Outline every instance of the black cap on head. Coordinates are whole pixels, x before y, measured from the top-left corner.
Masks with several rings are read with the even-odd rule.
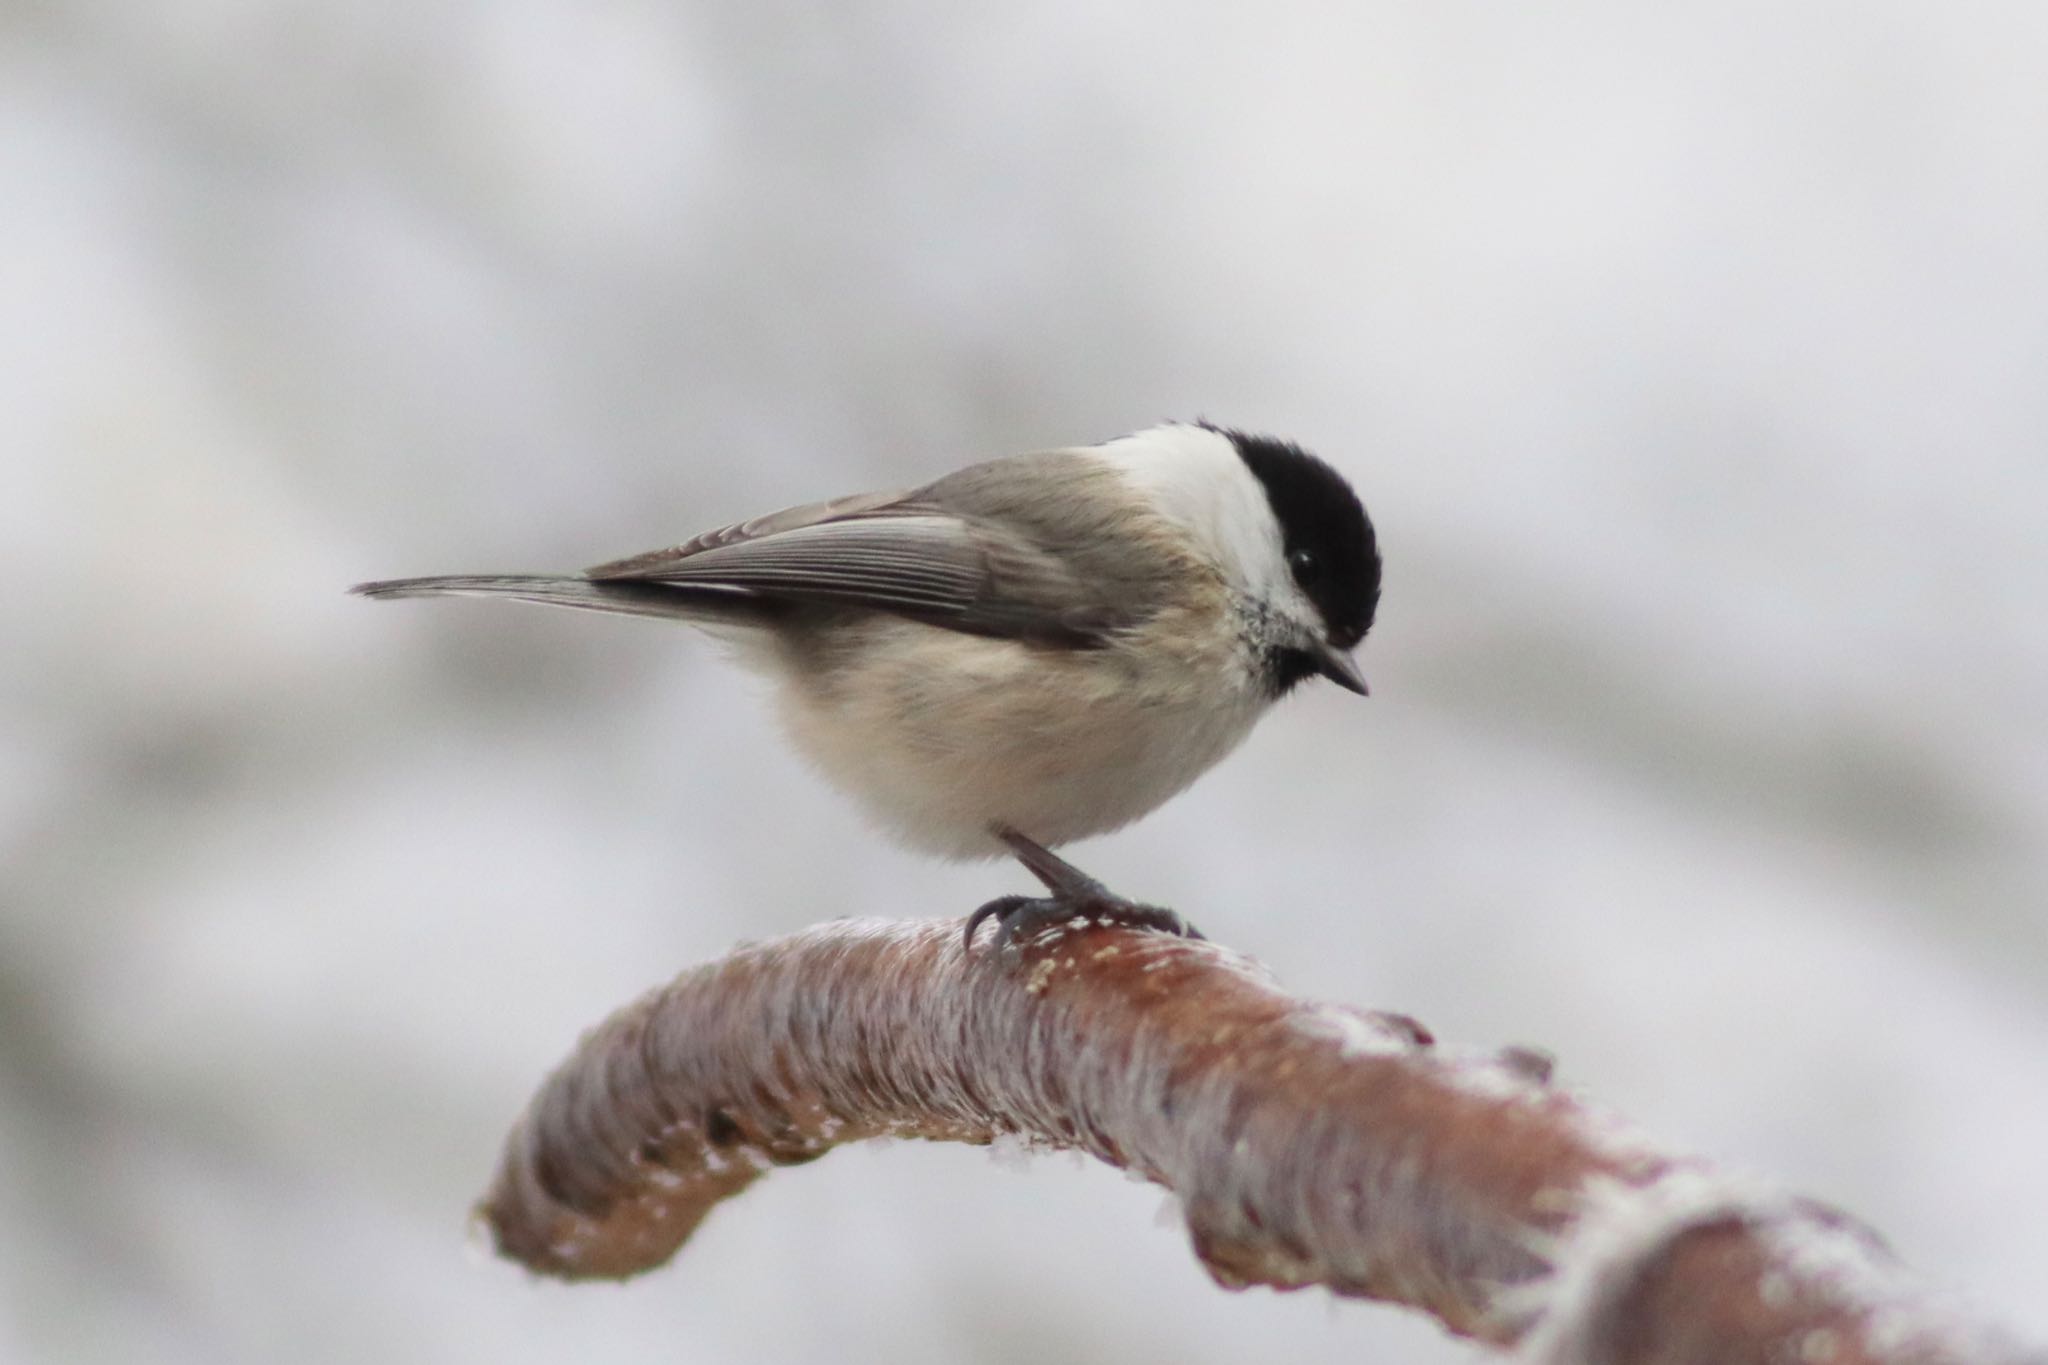
[[[1328,464],[1295,444],[1267,436],[1254,435],[1204,422],[1202,426],[1229,439],[1264,489],[1281,531],[1284,549],[1293,578],[1322,615],[1330,645],[1347,651],[1362,639],[1373,623],[1381,588],[1381,562],[1371,521],[1347,481]]]

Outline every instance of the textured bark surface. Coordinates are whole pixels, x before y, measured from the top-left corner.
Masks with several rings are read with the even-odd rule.
[[[1522,1048],[1488,1053],[1439,1046],[1410,1018],[1294,999],[1254,964],[1218,946],[1115,925],[1073,922],[1002,951],[961,952],[958,921],[843,921],[737,951],[645,997],[592,1032],[544,1086],[513,1133],[483,1213],[501,1252],[540,1272],[569,1277],[621,1277],[664,1263],[712,1208],[775,1166],[811,1161],[837,1143],[884,1135],[982,1143],[1007,1133],[1084,1151],[1164,1185],[1179,1196],[1197,1255],[1223,1285],[1308,1286],[1412,1305],[1458,1332],[1553,1362],[2047,1362],[1932,1298],[1900,1273],[1871,1237],[1838,1215],[1718,1176],[1702,1164],[1660,1152],[1549,1081],[1547,1060]]]

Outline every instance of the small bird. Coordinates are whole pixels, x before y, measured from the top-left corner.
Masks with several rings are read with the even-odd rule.
[[[1051,895],[1001,897],[969,917],[966,942],[986,918],[998,921],[998,946],[1025,927],[1079,913],[1114,917],[1192,934],[1172,912],[1125,901],[1050,852],[1051,847],[1119,828],[1160,806],[1235,748],[1272,703],[1315,676],[1364,696],[1368,688],[1350,654],[1375,621],[1382,569],[1372,522],[1343,476],[1295,443],[1206,423],[1174,422],[1101,443],[986,460],[909,491],[860,494],[789,509],[568,576],[461,575],[362,583],[350,590],[374,598],[475,595],[690,622],[731,645],[740,661],[775,680],[781,719],[797,748],[903,843],[946,858],[1015,855]]]

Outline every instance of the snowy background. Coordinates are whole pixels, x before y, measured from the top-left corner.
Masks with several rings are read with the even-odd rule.
[[[1387,605],[1361,656],[1375,694],[1306,693],[1184,799],[1075,856],[1117,888],[1176,906],[1307,993],[1415,1013],[1449,1039],[1553,1048],[1564,1075],[1666,1138],[1845,1205],[1886,1231],[1909,1261],[2048,1338],[2048,246],[2048,9],[2036,3],[1334,4],[753,5],[692,0],[74,1],[0,10],[0,841],[0,1357],[10,1361],[1473,1361],[1412,1314],[1209,1285],[1152,1189],[1059,1156],[1014,1169],[970,1148],[861,1147],[771,1179],[715,1216],[673,1266],[622,1287],[537,1284],[467,1244],[464,1219],[526,1094],[582,1029],[650,984],[735,942],[847,913],[954,914],[1026,882],[1011,868],[934,866],[878,842],[776,742],[748,682],[687,630],[470,602],[376,605],[341,595],[356,579],[449,570],[574,568],[798,500],[925,479],[961,462],[1199,414],[1294,435],[1351,474],[1384,532]]]

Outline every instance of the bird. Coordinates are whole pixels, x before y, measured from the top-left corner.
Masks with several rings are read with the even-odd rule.
[[[1178,914],[1118,897],[1051,849],[1125,826],[1177,795],[1239,745],[1273,704],[1315,678],[1364,696],[1369,689],[1352,655],[1377,617],[1383,569],[1374,525],[1346,478],[1298,443],[1202,421],[1172,421],[1099,443],[985,459],[908,490],[856,494],[790,508],[569,575],[442,575],[359,583],[349,591],[374,599],[473,595],[690,623],[726,644],[739,663],[771,678],[783,728],[796,749],[887,832],[913,848],[951,860],[1014,856],[1049,894],[999,897],[969,916],[964,941],[994,918],[997,944],[1079,913],[1195,935]]]

